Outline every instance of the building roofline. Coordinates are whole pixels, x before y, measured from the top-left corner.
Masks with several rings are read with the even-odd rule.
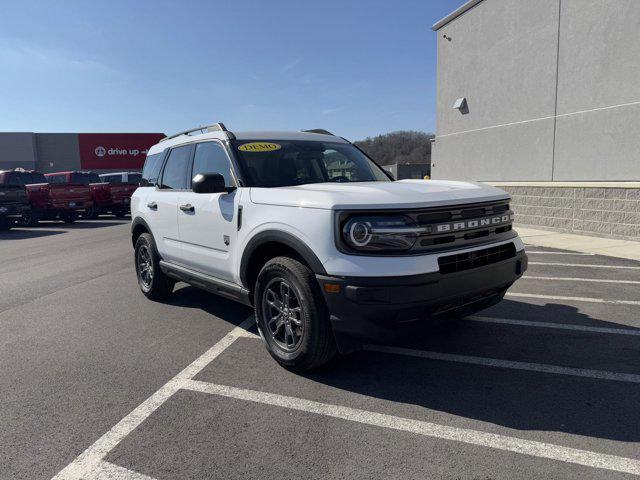
[[[456,18],[460,16],[484,0],[469,0],[464,4],[460,7],[448,15],[437,22],[432,26],[432,30],[436,31],[449,23]]]

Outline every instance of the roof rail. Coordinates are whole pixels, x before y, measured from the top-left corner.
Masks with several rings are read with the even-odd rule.
[[[335,136],[335,135],[327,130],[323,129],[311,129],[307,130],[301,130],[301,132],[310,133],[322,134],[327,135]]]
[[[235,138],[232,133],[228,131],[224,124],[220,122],[209,125],[202,126],[179,132],[171,136],[167,136],[159,141],[161,142],[184,135],[187,135],[194,132],[199,131],[203,133],[207,132],[211,132],[220,131],[228,133],[229,138]]]

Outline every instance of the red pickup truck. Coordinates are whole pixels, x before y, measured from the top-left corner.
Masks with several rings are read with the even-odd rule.
[[[85,185],[89,187],[91,205],[89,203],[82,214],[82,218],[92,219],[96,219],[100,214],[111,213],[119,218],[124,217],[129,210],[130,199],[137,186],[125,184],[119,184],[104,182],[96,173],[88,171],[74,171],[72,172],[63,172],[46,174],[47,179],[53,183],[65,183],[69,185]]]
[[[88,186],[53,183],[41,172],[17,169],[3,173],[7,181],[15,185],[20,185],[25,187],[31,207],[30,211],[24,213],[19,223],[26,226],[34,226],[41,220],[61,220],[67,223],[73,223],[77,217],[77,212],[91,207],[90,193]]]

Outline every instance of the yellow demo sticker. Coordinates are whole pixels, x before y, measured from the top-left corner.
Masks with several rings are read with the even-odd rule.
[[[264,152],[273,151],[281,149],[281,145],[275,143],[261,142],[253,142],[251,143],[247,143],[239,146],[238,149],[242,151],[249,152]]]

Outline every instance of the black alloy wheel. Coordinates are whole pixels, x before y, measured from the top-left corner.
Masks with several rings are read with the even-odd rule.
[[[302,308],[299,300],[294,288],[284,278],[276,277],[269,282],[264,290],[262,306],[263,310],[263,315],[270,335],[275,343],[285,351],[290,352],[295,350],[301,343],[304,333],[304,325],[302,321]]]
[[[307,266],[295,258],[280,256],[268,260],[262,267],[258,275],[253,292],[256,320],[260,334],[269,353],[281,366],[294,371],[308,371],[319,367],[329,362],[338,353],[329,318],[329,312],[315,275]]]
[[[134,263],[138,282],[141,292],[148,298],[156,301],[166,299],[172,292],[175,285],[175,281],[167,276],[162,270],[160,266],[160,258],[157,252],[153,237],[148,233],[144,233],[137,238],[135,243],[134,258]]]
[[[152,256],[150,249],[150,246],[145,244],[139,247],[136,253],[136,268],[138,276],[138,279],[143,290],[149,290],[152,285],[154,273],[154,268]]]

